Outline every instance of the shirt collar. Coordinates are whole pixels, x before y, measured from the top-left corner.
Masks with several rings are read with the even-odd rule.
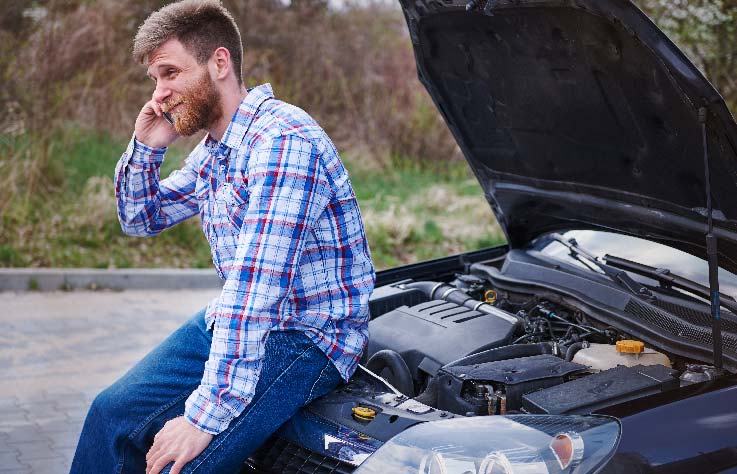
[[[272,87],[269,83],[267,83],[248,89],[247,94],[240,104],[238,109],[234,115],[220,142],[216,141],[209,133],[205,143],[212,153],[219,149],[225,151],[223,148],[237,149],[241,144],[259,108],[264,101],[274,98]]]

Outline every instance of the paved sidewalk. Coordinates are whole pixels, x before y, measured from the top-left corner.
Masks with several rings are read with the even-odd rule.
[[[219,293],[218,289],[207,290],[40,293],[0,293],[0,320],[3,329],[0,333],[0,474],[51,474],[68,473],[78,436],[88,407],[97,392],[112,382],[189,317]]]

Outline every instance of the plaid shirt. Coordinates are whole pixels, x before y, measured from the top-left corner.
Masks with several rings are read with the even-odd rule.
[[[115,177],[119,219],[125,233],[138,236],[151,236],[199,213],[204,233],[210,243],[215,270],[225,282],[221,295],[207,306],[206,325],[213,330],[212,346],[201,383],[186,401],[185,418],[191,423],[208,433],[219,434],[242,412],[252,398],[260,373],[265,345],[270,331],[302,330],[332,361],[345,380],[352,375],[367,341],[368,298],[373,288],[375,275],[355,195],[333,143],[315,121],[301,109],[275,99],[269,83],[249,90],[219,143],[208,135],[189,155],[183,168],[160,181],[159,170],[166,149],[152,149],[133,139],[117,165]]]

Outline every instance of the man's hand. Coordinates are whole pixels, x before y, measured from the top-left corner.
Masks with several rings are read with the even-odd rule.
[[[156,435],[153,444],[146,457],[147,463],[146,474],[157,474],[173,460],[174,464],[169,474],[179,474],[181,469],[190,461],[204,451],[213,439],[213,435],[202,431],[189,424],[182,416],[168,421]]]
[[[151,100],[145,104],[139,113],[135,125],[135,136],[138,141],[152,148],[160,148],[167,147],[179,137],[174,127],[164,119],[161,105],[155,101]]]

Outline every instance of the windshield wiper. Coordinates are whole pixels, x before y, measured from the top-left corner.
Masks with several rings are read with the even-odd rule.
[[[619,257],[608,255],[604,255],[604,260],[611,266],[648,277],[659,282],[667,287],[672,287],[681,289],[709,300],[711,296],[710,288],[681,276],[673,274],[670,270],[648,266]],[[720,305],[734,313],[737,314],[737,301],[733,298],[720,292]]]
[[[567,247],[571,256],[575,258],[585,265],[589,263],[593,265],[600,270],[615,283],[622,286],[635,295],[651,300],[656,298],[647,287],[631,278],[625,271],[603,262],[598,258],[592,255],[580,246],[574,238],[567,239],[559,234],[552,234],[551,238],[556,241]]]

